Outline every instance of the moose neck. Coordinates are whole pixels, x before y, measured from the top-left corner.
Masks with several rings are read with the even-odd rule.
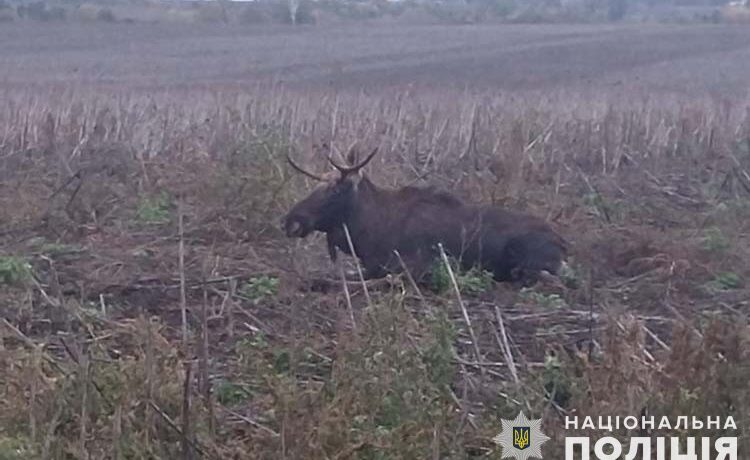
[[[345,225],[349,232],[353,244],[358,252],[358,247],[367,234],[368,216],[372,216],[379,212],[379,197],[382,191],[365,176],[358,183],[355,197],[352,201],[351,205],[344,214],[339,226],[329,237],[333,239],[338,247],[346,253],[351,253],[342,227]]]

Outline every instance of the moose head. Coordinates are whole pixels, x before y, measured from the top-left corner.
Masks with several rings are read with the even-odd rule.
[[[351,214],[356,206],[359,182],[362,178],[361,169],[369,163],[379,150],[375,148],[363,161],[353,166],[343,166],[339,164],[328,154],[328,160],[336,170],[320,175],[308,171],[299,166],[287,155],[287,159],[292,168],[306,176],[312,178],[320,183],[307,197],[295,205],[283,219],[283,226],[287,236],[303,238],[314,231],[329,232],[341,226]]]

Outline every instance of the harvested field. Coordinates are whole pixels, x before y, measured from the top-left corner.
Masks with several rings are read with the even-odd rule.
[[[249,29],[142,25],[4,25],[0,25],[0,294],[0,458],[390,458],[497,458],[498,417],[513,417],[519,410],[544,419],[545,458],[562,458],[565,415],[734,416],[742,452],[748,451],[750,352],[750,114],[745,82],[750,80],[750,29],[740,27],[592,26],[399,26]],[[415,289],[404,276],[347,285],[351,306],[320,236],[300,241],[283,238],[278,219],[313,186],[286,165],[286,153],[313,170],[328,167],[317,146],[327,142],[342,151],[357,140],[361,149],[381,147],[366,173],[379,185],[432,184],[455,192],[462,198],[535,213],[548,219],[571,244],[570,262],[559,278],[526,289],[487,281],[480,272],[459,273],[460,302],[446,280]],[[723,430],[701,430],[700,436],[720,436]]]
[[[52,24],[29,31],[29,24],[5,25],[0,29],[2,76],[5,85],[52,84],[123,89],[183,86],[192,89],[240,86],[271,80],[306,89],[332,86],[335,90],[382,89],[411,85],[474,90],[534,90],[587,89],[674,92],[691,96],[700,93],[746,95],[750,64],[750,29],[744,26],[589,25],[488,25],[466,26],[424,25],[413,26],[365,24],[333,27],[302,27],[298,29],[279,27],[236,27],[130,24]]]

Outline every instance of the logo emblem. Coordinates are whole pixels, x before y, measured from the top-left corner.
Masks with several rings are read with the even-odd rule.
[[[492,440],[502,447],[502,454],[501,458],[514,458],[517,460],[526,460],[532,458],[542,458],[541,449],[541,445],[550,438],[541,432],[541,419],[531,420],[526,417],[521,411],[514,420],[501,419],[502,427],[502,432]]]
[[[530,432],[530,427],[517,427],[513,426],[513,447],[522,450],[529,446],[530,438],[529,440]]]

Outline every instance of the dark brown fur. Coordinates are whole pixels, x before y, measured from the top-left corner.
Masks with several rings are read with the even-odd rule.
[[[400,271],[400,264],[393,250],[400,253],[407,267],[415,277],[421,277],[437,255],[437,243],[442,243],[446,252],[461,261],[464,268],[480,266],[492,272],[495,279],[501,281],[526,279],[543,270],[556,274],[565,255],[564,241],[540,218],[492,207],[466,204],[451,194],[431,188],[406,187],[395,190],[380,189],[367,178],[351,172],[343,172],[335,177],[329,177],[324,184],[292,208],[284,219],[284,226],[288,236],[304,237],[313,231],[326,232],[331,258],[335,259],[337,250],[352,254],[343,229],[344,223],[348,228],[356,254],[361,260],[368,278],[382,276],[387,273]]]

